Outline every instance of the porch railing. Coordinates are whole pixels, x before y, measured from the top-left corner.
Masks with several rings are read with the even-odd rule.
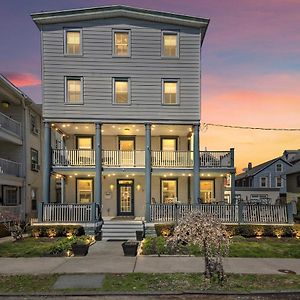
[[[99,205],[95,203],[83,204],[59,204],[53,203],[47,204],[41,203],[41,207],[40,210],[42,214],[41,219],[44,222],[68,223],[91,223],[100,220],[100,209]]]
[[[103,166],[110,167],[144,167],[145,165],[145,151],[141,150],[132,151],[110,150],[103,150],[102,153],[102,158]]]
[[[95,164],[95,151],[93,150],[83,150],[79,149],[71,150],[57,149],[53,149],[52,153],[52,157],[53,165],[56,166],[94,166]]]
[[[20,138],[21,138],[21,123],[11,118],[0,112],[0,129],[2,128],[6,130]]]
[[[211,167],[215,168],[226,167],[233,167],[232,155],[230,151],[200,151],[199,156],[200,154],[200,167]]]
[[[152,151],[152,166],[155,167],[186,167],[188,168],[193,167],[193,152],[189,151]]]
[[[250,205],[246,204],[234,205],[221,205],[199,204],[151,204],[150,211],[150,222],[175,222],[182,217],[188,212],[194,211],[198,211],[202,213],[208,213],[214,215],[224,223],[241,224],[286,224],[293,223],[293,219],[292,210],[289,204],[285,205]]]
[[[12,175],[15,176],[19,177],[21,174],[20,175],[21,169],[21,164],[16,162],[1,158],[0,159],[0,174]]]

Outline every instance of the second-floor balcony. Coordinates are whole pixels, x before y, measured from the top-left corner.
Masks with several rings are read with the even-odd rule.
[[[95,150],[82,150],[74,149],[72,150],[52,149],[52,162],[54,167],[95,167]],[[143,150],[128,151],[114,150],[102,150],[102,163],[103,167],[115,167],[126,168],[128,167],[145,168],[145,151]],[[192,151],[151,151],[152,168],[193,168],[194,162],[194,156]],[[200,167],[205,168],[234,168],[232,156],[234,154],[230,151],[199,151]]]
[[[2,130],[18,138],[21,138],[21,124],[17,121],[0,112],[0,130]]]
[[[13,161],[1,158],[0,159],[0,175],[2,174],[6,175],[10,175],[20,177],[21,175],[21,164]]]

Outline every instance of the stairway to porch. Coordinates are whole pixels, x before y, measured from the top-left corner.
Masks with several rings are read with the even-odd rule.
[[[102,230],[102,240],[136,240],[136,231],[144,231],[144,222],[141,220],[136,220],[116,219],[113,219],[109,220],[105,220],[103,221]]]

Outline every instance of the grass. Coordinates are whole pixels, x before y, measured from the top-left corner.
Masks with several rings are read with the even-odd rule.
[[[12,242],[13,241],[8,241],[0,244],[0,257],[39,257],[43,256],[48,255],[52,248],[59,243],[66,240],[66,238],[56,238],[52,239],[48,238],[37,238],[39,239],[31,238],[24,238],[23,240]]]
[[[172,291],[176,292],[192,290],[225,291],[250,292],[253,291],[267,291],[300,290],[300,275],[248,275],[228,274],[223,285],[216,283],[211,284],[207,282],[202,274],[181,273],[169,274],[159,274],[131,273],[129,274],[106,274],[102,289],[92,289],[101,292],[153,292]],[[6,276],[0,275],[0,293],[26,293],[53,292],[53,286],[59,274],[51,275],[12,275]],[[73,292],[77,290],[72,289]]]

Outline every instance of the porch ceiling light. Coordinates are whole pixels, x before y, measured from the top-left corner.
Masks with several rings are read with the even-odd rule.
[[[136,129],[137,133],[139,130],[140,129]]]
[[[90,177],[90,174],[86,175],[89,177]]]
[[[67,127],[70,127],[70,124],[67,124]]]
[[[112,128],[115,128],[117,126],[113,125],[112,124]]]
[[[170,129],[169,132],[173,132],[173,129]]]
[[[187,175],[191,177],[191,174]]]
[[[75,129],[78,130],[78,127],[76,125]]]
[[[89,129],[89,126],[85,126],[86,129]]]
[[[139,184],[136,185],[136,190],[139,191],[141,190],[141,185]]]
[[[136,125],[132,125],[133,129],[135,126]]]
[[[112,176],[115,176],[115,173],[113,173]]]
[[[183,173],[182,176],[183,176],[187,175]]]
[[[168,175],[165,174],[162,176],[166,177]]]
[[[6,109],[9,108],[10,104],[10,103],[6,101],[2,101],[1,103],[2,107]]]
[[[124,128],[124,131],[129,132],[130,130],[130,128]]]
[[[69,178],[72,178],[72,175],[70,175]]]
[[[61,126],[64,128],[67,126],[64,124]]]
[[[73,175],[77,176],[79,174],[76,173]]]

